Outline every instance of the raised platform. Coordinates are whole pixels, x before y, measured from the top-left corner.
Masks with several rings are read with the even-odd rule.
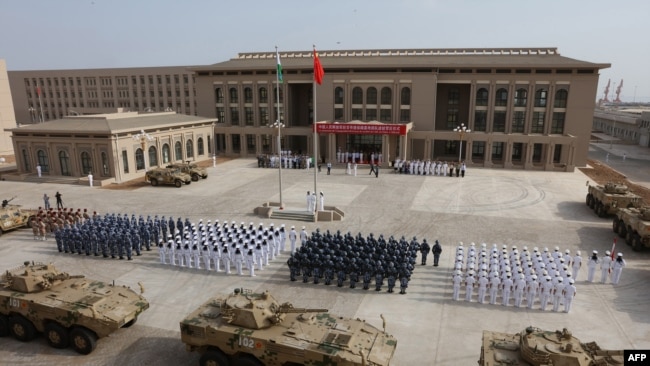
[[[325,209],[313,213],[308,211],[295,208],[286,207],[281,210],[279,202],[266,202],[254,209],[254,213],[260,217],[287,221],[288,220],[294,221],[313,222],[341,221],[345,215],[343,211],[333,206],[325,206]]]

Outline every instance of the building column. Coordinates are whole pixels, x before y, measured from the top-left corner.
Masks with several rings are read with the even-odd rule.
[[[225,147],[225,155],[228,156],[232,155],[233,152],[232,147],[232,139],[231,134],[227,133],[224,133]],[[274,143],[272,141],[272,147]]]
[[[544,145],[547,149],[545,156],[546,156],[545,165],[545,170],[554,170],[554,166],[553,157],[555,144],[553,143],[549,143]]]
[[[524,163],[524,169],[531,169],[533,165],[532,162],[532,155],[534,143],[530,141],[526,143],[526,147]]]
[[[511,168],[513,167],[512,160],[512,148],[513,142],[509,140],[505,142],[504,157],[503,162],[504,160],[504,168]]]

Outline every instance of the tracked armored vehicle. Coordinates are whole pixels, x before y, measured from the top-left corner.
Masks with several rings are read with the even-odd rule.
[[[349,366],[366,365],[371,366],[388,365],[395,351],[397,342],[394,337],[358,319],[351,319],[339,317],[328,314],[326,309],[303,309],[295,308],[289,303],[280,304],[267,292],[256,294],[249,291],[239,289],[225,298],[211,298],[180,322],[181,338],[188,350],[201,352],[200,365],[216,365],[220,366],[239,365],[293,366],[302,365],[326,365]]]
[[[208,176],[207,169],[203,167],[200,167],[196,164],[187,162],[189,163],[175,163],[167,165],[167,168],[178,169],[182,172],[191,176],[192,181],[197,182],[199,178],[206,179]]]
[[[97,339],[105,337],[121,328],[131,326],[136,322],[138,315],[149,307],[149,302],[126,286],[117,286],[58,271],[52,264],[32,263],[27,262],[22,266],[6,271],[0,279],[0,336],[12,335],[20,341],[26,342],[35,338],[38,332],[44,333],[49,345],[55,348],[65,348],[70,346],[80,354],[88,354],[95,350]]]
[[[5,232],[18,228],[25,227],[31,227],[32,221],[37,213],[37,210],[32,210],[22,209],[20,205],[12,205],[8,203],[14,198],[7,200],[3,200],[0,210],[0,237]]]
[[[622,209],[618,211],[613,221],[613,231],[626,240],[626,243],[631,246],[633,250],[638,251],[644,248],[650,247],[650,205],[649,207]]]
[[[478,362],[479,366],[494,366],[498,365],[519,366],[593,366],[623,365],[624,355],[623,350],[603,350],[594,342],[582,343],[569,332],[566,328],[561,331],[546,331],[532,327],[528,327],[521,332],[515,334],[484,331],[480,358]]]
[[[609,182],[604,185],[588,185],[588,193],[586,197],[586,204],[600,217],[616,214],[619,208],[641,207],[643,201],[641,197],[631,192],[627,185]]]

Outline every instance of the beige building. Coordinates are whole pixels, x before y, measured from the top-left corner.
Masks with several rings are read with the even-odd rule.
[[[8,128],[12,128],[16,126],[16,122],[11,94],[11,91],[6,66],[5,60],[0,59],[0,156],[5,155],[13,155],[13,147],[11,141],[11,133],[4,130]]]
[[[103,184],[118,183],[144,176],[147,169],[174,162],[206,160],[212,156],[212,137],[215,119],[177,114],[173,112],[151,113],[124,112],[111,114],[80,116],[71,116],[58,120],[37,124],[30,124],[12,128],[8,130],[12,135],[18,173],[13,176],[4,176],[8,179],[23,179],[29,175],[34,176],[37,172],[37,166],[41,167],[42,174],[46,176],[59,176],[85,179],[89,173],[93,174],[94,180]]]
[[[191,68],[196,72],[197,114],[217,118],[216,136],[217,152],[225,155],[246,156],[277,152],[276,142],[277,129],[266,127],[278,119],[283,123],[281,149],[311,154],[313,144],[312,132],[315,109],[318,120],[334,126],[343,125],[318,134],[318,154],[322,160],[337,161],[337,152],[359,152],[366,162],[372,153],[382,154],[384,162],[402,159],[464,160],[476,166],[568,171],[586,163],[599,71],[611,65],[577,60],[561,56],[555,47],[525,49],[418,49],[322,51],[318,55],[325,71],[323,83],[316,88],[316,103],[313,99],[314,92],[312,51],[280,52],[284,82],[276,89],[276,56],[275,52],[243,53],[230,60],[212,65]],[[406,125],[399,131],[385,133],[373,126]],[[463,124],[472,131],[462,134],[453,130]],[[279,99],[279,119],[276,111]]]
[[[173,111],[181,114],[196,115],[195,91],[193,73],[184,66],[170,67],[122,68],[104,69],[54,70],[12,71],[8,72],[13,98],[16,120],[21,124],[35,123],[63,118],[70,115],[79,115],[109,113],[115,112],[119,108],[128,111],[139,111],[154,112]]]
[[[606,133],[616,140],[645,147],[650,147],[650,110],[637,108],[620,109],[596,109],[594,113],[593,126],[593,131]]]

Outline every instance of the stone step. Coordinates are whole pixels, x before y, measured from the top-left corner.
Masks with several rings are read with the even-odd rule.
[[[79,184],[79,178],[75,177],[53,176],[47,176],[43,175],[40,179],[37,175],[29,175],[24,178],[23,182],[44,183],[67,184]]]
[[[315,215],[309,213],[305,211],[292,211],[280,210],[274,209],[271,215],[271,219],[278,220],[287,220],[309,222],[315,222]]]

